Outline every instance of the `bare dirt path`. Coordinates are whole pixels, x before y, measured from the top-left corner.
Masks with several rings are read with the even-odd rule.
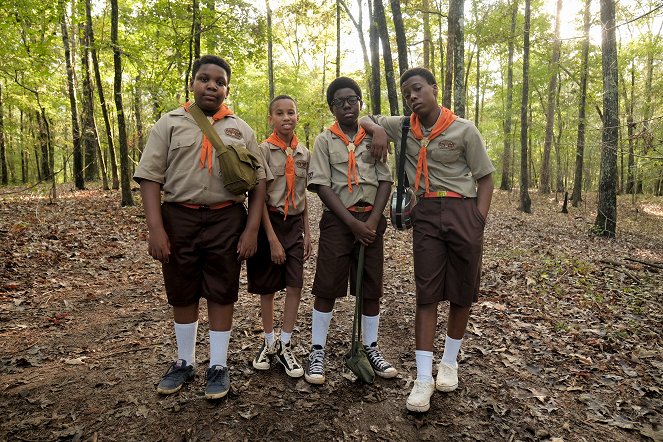
[[[608,240],[589,236],[595,202],[562,215],[554,199],[533,195],[534,215],[519,214],[515,194],[496,192],[486,234],[482,296],[473,313],[461,354],[461,386],[455,393],[433,395],[431,411],[422,415],[407,413],[404,404],[415,374],[413,325],[414,287],[411,258],[411,232],[386,231],[385,287],[380,334],[383,351],[401,373],[395,380],[378,379],[373,386],[357,384],[342,364],[351,334],[353,299],[338,303],[328,338],[327,382],[319,388],[287,377],[280,367],[258,374],[250,365],[261,340],[257,298],[245,292],[245,278],[236,308],[229,360],[233,390],[227,398],[213,403],[203,398],[204,369],[208,352],[206,314],[202,314],[197,347],[198,376],[178,394],[162,398],[154,386],[175,355],[171,315],[163,294],[160,266],[146,254],[145,223],[140,207],[119,208],[119,194],[97,190],[74,192],[62,187],[57,203],[49,206],[44,193],[33,191],[0,194],[0,441],[77,440],[190,440],[484,440],[599,441],[663,440],[663,267],[663,231],[663,199],[641,199],[635,207],[629,198],[620,199],[618,239]],[[306,264],[306,285],[294,342],[299,356],[305,357],[310,340],[311,285],[316,256]],[[312,195],[312,232],[315,240],[321,205]],[[443,344],[446,309],[440,310],[438,350]]]

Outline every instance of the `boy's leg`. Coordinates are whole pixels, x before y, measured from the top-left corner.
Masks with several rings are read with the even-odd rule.
[[[187,306],[173,306],[174,325],[176,337],[178,356],[177,361],[172,364],[157,386],[157,392],[161,394],[170,394],[180,390],[184,383],[194,378],[195,374],[195,349],[198,321],[198,303]]]
[[[315,295],[314,307],[312,315],[312,347],[308,359],[308,364],[305,371],[305,380],[310,383],[315,384],[321,384],[325,382],[324,369],[324,351],[333,309],[335,302],[335,298],[323,298]]]
[[[304,370],[292,351],[290,342],[296,319],[301,296],[302,289],[288,286],[286,289],[286,296],[283,315],[283,323],[279,340],[276,345],[276,355],[279,362],[284,368],[288,376],[297,378],[304,375]]]
[[[459,352],[470,314],[470,307],[466,307],[451,303],[450,307],[444,351],[440,364],[438,366],[438,371],[436,379],[436,388],[441,391],[447,392],[455,390],[458,385],[458,371],[457,356]]]
[[[417,377],[414,382],[414,386],[407,400],[406,405],[407,409],[411,411],[422,412],[428,411],[430,407],[430,398],[435,388],[432,376],[433,352],[434,339],[437,323],[437,312],[438,302],[423,304],[417,304],[415,316],[415,330]]]
[[[210,340],[210,362],[207,374],[207,384],[205,395],[206,399],[216,399],[224,397],[228,393],[230,386],[230,380],[227,365],[227,360],[228,350],[233,318],[234,304],[222,304],[208,300],[208,312],[210,328],[209,336]]]
[[[378,333],[380,317],[379,312],[379,307],[380,301],[376,299],[364,299],[362,310],[362,340],[368,359],[377,375],[384,378],[394,378],[399,372],[384,357],[378,346]]]
[[[274,293],[260,296],[260,307],[261,317],[264,333],[264,339],[258,352],[252,362],[253,367],[258,370],[268,370],[271,365],[270,359],[275,353],[276,349],[275,345],[274,330],[273,326],[274,322]]]

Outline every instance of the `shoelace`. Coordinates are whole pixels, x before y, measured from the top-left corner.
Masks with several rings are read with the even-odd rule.
[[[299,368],[299,366],[295,360],[294,356],[291,351],[289,347],[285,347],[284,345],[283,355],[286,360],[287,363],[291,370],[292,369]]]
[[[164,375],[163,378],[169,378],[167,379],[176,378],[180,376],[185,375],[188,369],[188,366],[184,365],[177,366],[177,363],[175,363],[170,366]]]
[[[367,347],[366,349],[368,357],[375,367],[377,367],[379,371],[383,371],[391,367],[391,364],[388,363],[381,354],[377,347]]]
[[[208,378],[208,382],[214,382],[216,381],[218,377],[220,377],[225,370],[224,368],[218,368],[213,370],[212,371],[212,375]]]
[[[322,374],[323,370],[324,354],[324,350],[314,350],[311,355],[309,361],[309,365],[310,373],[315,374]]]

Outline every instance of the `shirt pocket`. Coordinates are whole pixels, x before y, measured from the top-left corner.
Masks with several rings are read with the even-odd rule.
[[[191,165],[182,160],[188,156],[192,155],[193,150],[197,144],[197,141],[195,137],[187,136],[173,136],[169,147],[168,158],[169,164],[174,165],[176,169],[180,170],[183,169],[190,169]]]
[[[360,177],[365,181],[372,181],[376,178],[375,159],[369,151],[365,150],[361,152],[357,159],[357,166]]]
[[[450,149],[437,147],[430,150],[430,156],[432,160],[445,164],[449,164],[458,161],[459,157],[460,157],[461,149],[457,147]]]

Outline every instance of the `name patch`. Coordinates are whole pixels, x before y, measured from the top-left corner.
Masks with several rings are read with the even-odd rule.
[[[297,160],[295,163],[296,167],[302,169],[306,169],[308,165],[308,162],[303,160]]]
[[[226,135],[236,139],[242,139],[242,135],[239,129],[233,128],[226,128],[224,131]]]
[[[447,140],[440,140],[438,144],[438,147],[442,149],[448,150],[452,150],[455,148],[455,144],[451,141]]]

